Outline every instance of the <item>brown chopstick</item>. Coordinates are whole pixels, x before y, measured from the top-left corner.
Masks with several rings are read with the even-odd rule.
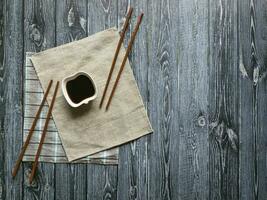
[[[110,82],[112,74],[113,73],[116,62],[121,46],[123,42],[124,37],[127,29],[129,25],[129,23],[133,10],[133,8],[131,7],[128,12],[125,23],[124,24],[120,37],[115,53],[112,63],[107,80],[105,86],[101,100],[99,107],[101,108],[104,101],[105,96],[108,88],[108,86]]]
[[[137,33],[143,17],[143,13],[140,13],[142,14],[138,16],[138,18],[137,23],[130,39],[130,41],[127,48],[124,58],[119,71],[113,87],[107,104],[106,106],[106,110],[108,110],[109,107],[112,99],[114,95],[115,90],[117,86],[123,70],[129,54],[131,49]]]
[[[34,163],[32,167],[31,173],[29,179],[29,183],[31,184],[35,175],[36,169],[37,169],[38,161],[42,148],[46,134],[50,118],[54,104],[56,97],[59,85],[59,81],[57,81],[57,82],[53,96],[50,107],[49,108],[46,118],[45,124],[44,127],[40,141],[37,152],[36,154]]]
[[[36,114],[34,120],[32,124],[29,132],[25,142],[22,147],[21,151],[15,165],[13,170],[12,173],[12,174],[13,179],[16,175],[20,166],[22,160],[26,150],[29,144],[30,140],[32,136],[36,125],[40,114],[42,109],[44,105],[49,92],[53,82],[51,79],[50,81],[44,95],[40,105]]]

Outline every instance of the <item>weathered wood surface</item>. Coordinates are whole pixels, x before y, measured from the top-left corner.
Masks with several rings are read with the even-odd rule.
[[[239,140],[238,136],[239,122],[242,127],[243,122],[239,121],[239,117],[238,113],[240,108],[239,99],[239,86],[238,82],[240,73],[239,74],[238,61],[238,45],[237,30],[238,26],[237,13],[237,4],[234,0],[230,2],[217,0],[210,3],[210,19],[215,19],[210,21],[210,33],[209,38],[210,46],[209,51],[211,56],[209,61],[210,67],[209,72],[209,76],[214,78],[209,79],[209,124],[210,128],[209,137],[209,181],[210,185],[209,192],[211,199],[238,199],[239,195],[238,178],[238,158]]]
[[[111,199],[109,200],[117,199],[117,166],[106,166],[106,167],[94,165],[87,166],[86,176],[85,177],[87,181],[87,197],[86,195],[87,200],[96,199]],[[95,0],[88,1],[87,31],[87,34],[90,35],[113,26],[117,26],[117,1],[107,0],[103,1]]]
[[[243,72],[243,78],[240,83],[241,101],[241,129],[239,133],[240,137],[239,161],[240,171],[240,198],[245,200],[250,199],[254,200],[267,198],[267,155],[266,118],[266,102],[267,96],[266,83],[266,67],[267,63],[266,56],[266,49],[267,45],[266,38],[267,28],[266,14],[263,10],[267,7],[266,1],[260,0],[259,1],[252,0],[239,3],[239,42],[240,66],[242,66]]]
[[[126,145],[122,146],[120,149],[120,160],[118,179],[118,199],[147,199],[148,191],[147,192],[148,181],[147,166],[148,160],[147,141],[147,137],[143,137],[143,138]],[[135,41],[133,49],[129,57],[131,65],[141,93],[144,103],[147,109],[148,97],[148,86],[147,82],[148,68],[148,49],[146,41],[147,37],[147,30],[149,29],[148,16],[144,15],[144,17]],[[130,31],[127,32],[124,46],[126,47],[130,37],[130,33],[133,29],[136,22],[137,17],[141,12],[148,13],[147,8],[148,10],[147,4],[143,1],[133,1],[135,2],[118,0],[118,8],[119,26],[123,21],[123,17],[127,14],[127,9],[131,6],[135,8],[133,13],[131,22]]]
[[[173,199],[263,200],[267,199],[267,139],[266,130],[267,94],[266,41],[267,25],[266,16],[267,2],[263,0],[191,0],[64,0],[60,1],[46,0],[26,0],[22,1],[8,0],[0,0],[0,159],[0,200],[25,199]],[[30,168],[30,164],[24,164],[15,180],[11,179],[10,173],[22,143],[22,118],[23,114],[22,81],[24,55],[26,51],[39,51],[84,37],[113,26],[120,26],[129,6],[135,7],[130,28],[132,30],[137,16],[142,10],[145,15],[132,52],[129,56],[133,71],[155,133],[120,147],[120,160],[118,166],[107,166],[76,164],[69,165],[41,164],[38,170],[37,179],[31,187],[28,183],[27,176]],[[124,46],[126,46],[130,35],[128,31]]]
[[[1,136],[0,145],[3,152],[1,163],[1,173],[3,169],[4,174],[0,176],[1,190],[1,199],[23,199],[23,170],[19,171],[15,180],[12,179],[10,174],[18,152],[20,149],[22,142],[21,132],[23,124],[22,119],[23,112],[22,101],[22,80],[23,52],[23,1],[10,0],[12,1],[1,1],[1,5],[4,5],[2,14],[1,23],[4,26],[3,31],[4,35],[1,38],[4,45],[1,45],[2,49],[2,55],[0,73],[1,91],[0,89],[1,111],[0,115],[1,119]]]
[[[4,190],[4,180],[5,176],[4,169],[4,125],[4,113],[5,111],[4,106],[3,93],[3,89],[4,89],[3,85],[4,67],[3,69],[4,63],[4,12],[5,6],[3,1],[1,1],[0,4],[0,199],[3,199],[5,191]]]
[[[51,48],[55,46],[55,22],[54,18],[55,8],[55,4],[53,0],[25,0],[24,3],[24,56],[26,56],[26,52],[39,52],[46,49]],[[55,174],[55,165],[50,163],[40,163],[37,170],[36,178],[31,186],[27,180],[31,169],[31,163],[25,163],[24,166],[24,199],[53,199],[55,196],[55,184],[54,180]]]

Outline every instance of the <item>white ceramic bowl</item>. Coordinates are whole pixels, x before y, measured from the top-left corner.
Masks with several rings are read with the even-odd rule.
[[[90,75],[85,72],[81,71],[67,77],[62,80],[62,91],[65,98],[68,103],[71,107],[76,108],[82,105],[83,104],[87,104],[91,101],[95,99],[96,99],[97,95],[97,88],[94,81]],[[83,75],[87,77],[91,82],[94,88],[94,95],[87,98],[78,103],[73,102],[70,97],[67,90],[67,83],[75,79],[81,75]]]

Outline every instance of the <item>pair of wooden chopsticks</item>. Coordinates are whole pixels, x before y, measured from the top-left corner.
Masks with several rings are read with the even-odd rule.
[[[53,82],[51,79],[46,90],[43,98],[36,114],[33,122],[28,135],[20,153],[13,170],[12,172],[12,176],[13,178],[15,177],[17,173],[21,163],[26,150],[29,144],[30,140],[32,136],[39,117],[42,109],[45,103],[46,99],[48,95]],[[45,123],[40,142],[38,148],[34,163],[32,167],[31,174],[29,180],[30,184],[31,184],[35,174],[37,168],[38,162],[39,157],[42,149],[42,145],[43,145],[47,130],[52,111],[57,93],[59,85],[59,81],[57,81],[50,107],[47,114]]]
[[[106,106],[106,110],[108,110],[109,107],[117,86],[123,70],[134,41],[140,25],[143,17],[143,13],[141,13],[138,17],[137,23],[135,27],[131,37],[125,54],[116,79]],[[129,22],[132,14],[133,8],[130,8],[126,18],[126,21],[123,27],[119,42],[118,43],[115,53],[112,63],[107,80],[105,86],[104,90],[100,103],[99,107],[101,108],[103,104],[104,100],[111,78],[119,52],[124,38],[126,32],[129,25]]]

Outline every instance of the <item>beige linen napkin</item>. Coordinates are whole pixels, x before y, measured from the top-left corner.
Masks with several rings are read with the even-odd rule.
[[[93,78],[96,84],[98,92],[97,99],[88,104],[78,108],[71,108],[66,101],[61,90],[58,93],[52,114],[57,128],[59,132],[65,152],[69,161],[72,161],[110,148],[130,141],[152,132],[152,130],[128,60],[108,111],[106,113],[105,108],[99,109],[99,103],[114,54],[119,39],[119,35],[115,27],[107,30],[97,33],[89,37],[35,54],[31,58],[43,88],[46,88],[50,79],[62,81],[62,79],[79,71],[85,71]],[[120,52],[107,95],[108,97],[126,50],[122,48]],[[51,102],[53,92],[49,93],[48,102]]]

